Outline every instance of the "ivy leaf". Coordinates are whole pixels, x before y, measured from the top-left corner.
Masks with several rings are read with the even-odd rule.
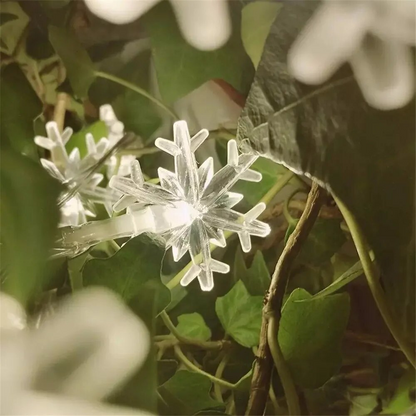
[[[54,26],[49,26],[49,39],[55,51],[62,60],[67,72],[67,75],[72,88],[76,96],[80,98],[85,98],[88,94],[89,89],[96,76],[93,62],[86,51],[78,41],[75,36],[75,35],[63,28]]]
[[[260,1],[246,4],[242,11],[241,36],[244,47],[256,69],[259,64],[265,43],[271,27],[282,5],[279,3]]]
[[[318,299],[313,299],[309,293],[303,289],[296,289],[291,293],[282,310],[278,336],[278,340],[284,357],[290,369],[296,383],[303,388],[317,388],[321,386],[331,377],[336,374],[341,364],[342,357],[340,348],[342,337],[348,321],[350,308],[349,297],[346,293],[333,295]]]
[[[161,124],[161,119],[158,114],[153,103],[147,98],[131,90],[124,89],[121,95],[119,95],[113,103],[114,110],[118,118],[123,121],[126,131],[131,131],[139,135],[145,139],[149,139]],[[141,53],[124,67],[122,71],[121,77],[128,80],[146,90],[149,90],[150,78],[150,63],[151,54],[148,50]]]
[[[263,301],[263,296],[251,296],[242,281],[238,281],[233,287],[225,296],[217,298],[215,305],[215,309],[218,317],[226,333],[233,337],[235,341],[245,347],[249,348],[258,345],[261,325]]]
[[[416,389],[416,377],[415,373],[413,369],[409,369],[401,378],[399,382],[396,390],[393,396],[388,403],[381,413],[387,415],[393,415],[412,414],[412,407],[414,411],[414,400],[411,399],[412,392],[414,393]]]
[[[283,166],[265,158],[259,158],[250,168],[257,171],[262,174],[262,179],[259,183],[244,181],[239,181],[233,188],[234,193],[235,192],[243,193],[245,201],[254,206],[275,184],[279,180],[280,176],[286,173],[287,169]]]
[[[241,279],[250,294],[254,296],[264,296],[270,285],[270,275],[263,257],[262,251],[257,251],[255,254],[250,268],[247,268],[241,248],[239,246],[236,251],[234,266],[234,281]]]
[[[1,224],[2,268],[6,269],[6,278],[3,285],[3,290],[15,297],[24,304],[35,295],[49,278],[49,268],[45,266],[50,255],[49,251],[55,242],[59,213],[56,201],[61,190],[60,184],[49,176],[43,168],[38,164],[8,147],[2,141],[1,152],[0,179],[2,190],[2,196],[0,200]]]
[[[29,17],[23,10],[21,6],[18,2],[3,2],[1,4],[1,15],[4,15],[5,20],[0,26],[1,47],[6,54],[11,55],[17,52],[16,48],[29,22]],[[10,14],[18,17],[15,19],[9,19]]]
[[[54,54],[54,50],[48,38],[48,32],[46,28],[41,26],[32,19],[29,23],[27,30],[26,43],[25,45],[28,56],[38,61],[46,59],[52,57]]]
[[[343,287],[363,274],[363,270],[360,260],[349,269],[340,276],[332,283],[324,289],[319,292],[313,296],[313,299],[321,298],[329,295],[339,290]]]
[[[14,14],[10,13],[0,13],[0,26],[1,26],[6,23],[10,21],[12,21],[18,19],[18,16]]]
[[[152,340],[155,333],[157,314],[166,307],[170,299],[169,291],[160,281],[159,272],[161,259],[164,252],[143,235],[131,240],[112,257],[105,260],[89,260],[83,270],[84,283],[86,286],[93,285],[100,285],[108,287],[120,295],[128,305],[140,318],[147,326]],[[113,404],[147,410],[153,414],[157,414],[157,363],[155,346],[152,345],[145,362],[137,372],[119,389],[114,392],[108,399]]]
[[[306,241],[303,245],[299,254],[296,260],[300,263],[319,265],[330,259],[341,247],[346,241],[344,234],[340,228],[341,220],[335,219],[318,219],[315,223]],[[293,224],[290,224],[286,233],[285,241],[286,241],[295,228],[297,222]]]
[[[160,277],[160,267],[164,252],[162,249],[153,244],[145,237],[140,236],[131,240],[127,243],[113,256],[107,259],[94,259],[87,262],[83,270],[83,278],[84,286],[98,285],[107,287],[120,295],[131,308],[135,311],[146,309],[146,304],[156,297],[156,312],[159,313],[166,308],[170,301],[170,292],[162,283]]]
[[[410,339],[415,339],[415,240],[414,236],[415,188],[415,102],[395,111],[379,111],[367,105],[349,67],[343,67],[326,83],[317,87],[306,86],[288,77],[286,59],[292,43],[317,6],[317,2],[285,2],[272,26],[261,61],[239,122],[237,137],[253,150],[323,183],[346,205],[356,218],[374,252],[381,269],[381,278],[387,296],[399,323]]]
[[[184,370],[180,370],[171,378],[161,386],[158,390],[160,394],[169,407],[170,414],[175,415],[192,415],[202,410],[213,408],[213,409],[223,407],[223,404],[211,398],[210,393],[212,386],[211,381],[204,375]]]
[[[84,128],[73,135],[66,145],[68,153],[76,147],[80,150],[81,157],[83,157],[87,154],[87,150],[85,138],[88,133],[93,135],[95,141],[98,142],[102,137],[107,137],[108,133],[107,127],[103,121],[97,121]]]
[[[195,339],[203,341],[206,341],[211,338],[211,330],[206,324],[203,318],[200,314],[196,313],[191,313],[189,314],[183,314],[178,317],[178,322],[177,329],[179,333],[183,336],[191,339]]]
[[[153,57],[161,95],[166,102],[170,103],[184,96],[210,79],[221,79],[227,82],[244,95],[248,89],[253,75],[253,67],[243,48],[239,32],[239,20],[233,23],[234,32],[226,45],[216,51],[201,51],[194,48],[184,40],[177,25],[175,16],[168,2],[162,2],[154,7],[141,19],[150,37]],[[230,4],[234,16],[240,18],[239,4]]]
[[[23,72],[17,64],[10,64],[1,70],[0,94],[2,102],[0,107],[1,127],[1,141],[7,141],[17,151],[33,158],[37,160],[37,150],[34,141],[34,119],[39,116],[42,111],[42,104]]]
[[[251,384],[252,376],[253,371],[251,370],[243,376],[236,384],[236,385],[235,389],[239,391],[249,391],[250,389]]]

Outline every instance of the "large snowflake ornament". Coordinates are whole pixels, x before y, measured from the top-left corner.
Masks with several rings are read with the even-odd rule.
[[[47,137],[39,136],[35,136],[35,143],[39,146],[44,148],[50,151],[50,160],[46,159],[41,159],[41,163],[47,172],[56,179],[65,184],[71,184],[79,187],[78,191],[70,199],[65,202],[61,208],[61,226],[74,225],[78,225],[86,222],[86,216],[95,216],[93,201],[105,204],[112,198],[111,193],[97,186],[103,180],[103,175],[99,173],[94,173],[87,178],[79,181],[77,179],[81,173],[91,169],[109,148],[109,142],[106,138],[102,138],[97,144],[91,134],[86,134],[86,139],[87,155],[81,159],[79,149],[75,148],[68,154],[65,146],[71,137],[73,132],[72,129],[67,127],[61,134],[55,122],[47,122],[46,127]]]
[[[163,168],[158,169],[160,185],[145,182],[138,160],[132,162],[130,178],[119,175],[111,177],[110,186],[122,195],[113,208],[117,213],[126,209],[126,213],[103,221],[94,221],[79,227],[63,229],[59,250],[60,255],[76,255],[101,241],[118,238],[133,237],[143,233],[152,233],[164,237],[167,248],[172,247],[174,260],[178,261],[189,251],[193,264],[182,279],[181,284],[186,286],[197,277],[202,290],[208,291],[213,288],[213,272],[224,273],[229,272],[229,265],[211,258],[210,243],[222,247],[226,246],[225,231],[238,233],[242,248],[247,253],[251,248],[250,235],[264,237],[270,233],[270,227],[257,219],[265,208],[265,203],[259,203],[246,214],[242,214],[232,209],[244,196],[230,191],[232,187],[238,180],[261,181],[261,174],[249,169],[256,159],[256,155],[243,154],[239,156],[236,142],[232,139],[228,143],[228,164],[214,174],[213,159],[209,158],[198,167],[194,153],[208,136],[208,130],[202,130],[191,138],[185,121],[179,121],[174,124],[174,141],[158,138],[155,143],[160,149],[174,157],[175,172],[171,172]]]

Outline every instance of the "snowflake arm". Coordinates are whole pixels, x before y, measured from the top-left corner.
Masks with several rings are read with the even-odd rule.
[[[238,180],[259,181],[262,175],[249,169],[256,159],[257,155],[239,154],[235,140],[230,140],[228,144],[228,164],[214,175],[213,161],[210,157],[198,167],[194,153],[208,136],[208,131],[202,130],[191,138],[185,121],[179,121],[174,124],[174,142],[161,138],[156,140],[155,145],[174,157],[175,172],[171,172],[163,168],[158,169],[160,184],[145,183],[138,160],[132,163],[130,177],[116,176],[112,177],[108,185],[122,196],[114,206],[115,212],[126,209],[126,213],[105,222],[92,222],[80,228],[69,230],[63,237],[62,244],[77,254],[99,241],[122,237],[132,237],[144,232],[149,232],[163,236],[167,247],[172,249],[174,260],[179,261],[188,251],[193,264],[182,279],[181,284],[186,285],[198,278],[201,289],[207,291],[212,289],[214,284],[213,273],[228,273],[229,266],[211,257],[210,243],[225,248],[226,242],[224,230],[238,233],[243,251],[248,252],[251,248],[250,235],[263,237],[270,233],[270,227],[257,219],[265,208],[265,204],[259,203],[244,215],[232,209],[244,196],[230,191],[232,187]]]
[[[117,200],[114,196],[114,190],[107,191],[103,188],[98,187],[104,176],[99,173],[94,173],[86,179],[82,179],[82,172],[92,168],[107,150],[109,146],[109,142],[106,138],[102,138],[98,143],[95,143],[93,136],[89,134],[86,135],[86,139],[87,155],[81,160],[79,149],[75,148],[68,155],[65,145],[70,139],[73,132],[71,128],[66,128],[61,135],[56,122],[47,122],[46,127],[47,137],[40,136],[36,136],[34,140],[37,145],[44,148],[50,152],[50,160],[46,159],[41,159],[41,164],[50,175],[64,184],[69,186],[80,183],[81,185],[75,194],[62,204],[60,226],[75,225],[80,225],[86,221],[87,216],[95,216],[94,209],[92,201],[100,203],[109,206]]]

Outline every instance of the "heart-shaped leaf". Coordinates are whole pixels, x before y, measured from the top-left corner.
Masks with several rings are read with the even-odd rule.
[[[217,298],[215,306],[215,310],[222,325],[226,332],[231,336],[241,345],[249,348],[258,345],[261,325],[263,301],[263,296],[251,296],[244,285],[243,281],[238,281],[233,287],[225,296]]]
[[[270,274],[267,268],[263,255],[261,251],[257,251],[254,256],[251,266],[247,268],[241,248],[238,246],[235,257],[233,273],[235,280],[242,280],[249,293],[254,296],[264,296],[270,285]]]
[[[48,175],[46,171],[38,164],[9,148],[2,141],[0,171],[1,193],[0,205],[1,219],[2,273],[5,269],[5,280],[1,289],[11,294],[24,304],[31,298],[39,292],[50,276],[47,264],[51,249],[55,241],[59,216],[59,210],[56,202],[61,189],[60,184]]]
[[[107,287],[120,295],[133,310],[142,310],[147,308],[147,305],[150,300],[156,299],[156,309],[155,313],[159,313],[170,303],[170,292],[161,281],[160,276],[160,267],[164,251],[159,247],[152,243],[145,237],[139,236],[126,243],[115,255],[107,259],[94,259],[87,262],[83,270],[83,280],[84,286],[98,285]]]
[[[76,96],[80,98],[84,98],[88,95],[88,91],[95,78],[95,70],[93,62],[86,51],[78,41],[74,34],[61,27],[49,26],[49,40],[55,51],[62,60],[65,67],[70,84]]]
[[[203,51],[196,49],[183,39],[176,22],[172,9],[167,2],[162,2],[147,13],[142,20],[145,27],[150,36],[153,57],[158,79],[158,83],[162,97],[170,103],[184,96],[207,81],[213,79],[221,79],[227,82],[240,92],[245,93],[249,87],[253,74],[253,67],[243,48],[239,31],[239,25],[240,15],[239,4],[230,4],[233,16],[237,15],[233,27],[234,32],[226,45],[215,51]]]
[[[203,341],[210,339],[211,335],[211,330],[206,324],[203,318],[200,314],[196,313],[189,314],[183,314],[178,317],[178,322],[177,329],[180,334],[186,338],[195,339]]]
[[[317,388],[321,386],[338,371],[342,358],[340,349],[342,337],[348,321],[350,307],[349,302],[349,297],[346,293],[328,296],[324,298],[314,299],[305,289],[297,289],[291,293],[282,310],[278,338],[282,353],[290,369],[296,383],[305,388]]]
[[[201,374],[195,373],[185,370],[180,370],[171,378],[158,389],[160,394],[169,407],[170,414],[175,415],[192,415],[202,410],[212,408],[214,409],[223,407],[223,404],[211,398],[210,393],[212,385],[211,381],[205,376]]]

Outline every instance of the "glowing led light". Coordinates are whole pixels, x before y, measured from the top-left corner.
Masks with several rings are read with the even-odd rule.
[[[250,235],[264,237],[270,233],[270,227],[257,219],[265,208],[265,204],[259,203],[246,214],[242,214],[232,209],[244,196],[229,191],[238,180],[261,181],[261,174],[249,169],[256,159],[256,155],[243,154],[239,156],[236,142],[232,139],[228,143],[228,164],[214,174],[212,157],[208,159],[198,167],[194,153],[209,135],[208,130],[202,130],[191,138],[185,121],[179,121],[174,124],[174,142],[160,138],[155,141],[156,146],[174,157],[174,173],[160,167],[158,171],[160,185],[145,182],[138,160],[132,163],[130,178],[118,175],[111,178],[110,187],[123,195],[113,207],[117,213],[127,208],[126,214],[101,222],[90,222],[79,228],[65,230],[61,241],[64,253],[78,254],[92,245],[103,240],[124,237],[132,237],[148,231],[164,237],[167,247],[172,248],[174,260],[178,261],[189,251],[193,265],[184,276],[181,283],[186,286],[197,277],[202,290],[211,290],[214,284],[213,272],[226,273],[230,270],[228,265],[212,258],[210,251],[210,242],[223,248],[226,244],[224,231],[237,232],[244,252],[248,252],[251,248]]]
[[[91,134],[86,134],[86,139],[87,155],[81,160],[79,148],[74,148],[68,156],[65,146],[71,137],[73,132],[71,128],[66,128],[61,135],[56,122],[47,122],[46,127],[47,137],[39,136],[35,136],[35,143],[39,146],[44,148],[50,151],[51,156],[50,160],[46,159],[41,159],[41,163],[51,176],[63,183],[75,180],[80,173],[93,166],[103,155],[108,148],[109,142],[106,138],[102,138],[97,144]],[[106,203],[111,194],[101,192],[97,185],[103,180],[103,175],[99,173],[94,173],[86,180],[81,185],[78,192],[68,201],[64,205],[61,210],[61,226],[72,225],[78,225],[86,222],[86,216],[95,216],[94,207],[92,201],[97,202]]]

